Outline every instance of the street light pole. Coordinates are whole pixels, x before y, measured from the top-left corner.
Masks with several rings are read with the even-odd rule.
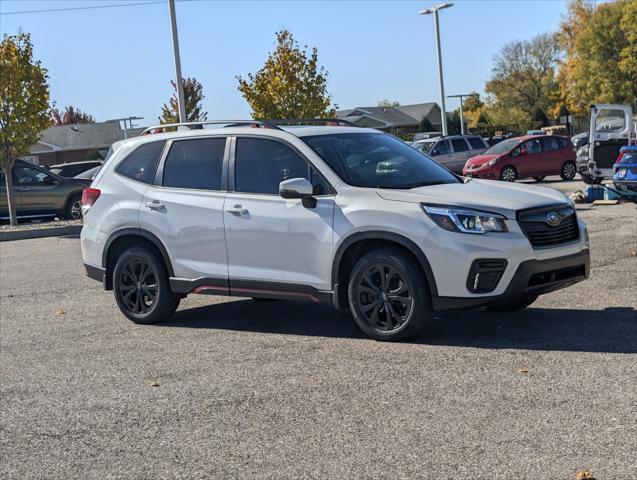
[[[173,49],[174,54],[175,72],[177,95],[178,104],[179,122],[182,123],[186,121],[185,104],[183,86],[183,81],[181,71],[181,67],[179,47],[176,19],[175,4],[174,0],[168,0],[169,11],[171,24]]]
[[[459,98],[460,100],[460,112],[461,130],[461,134],[464,135],[465,133],[465,129],[463,113],[463,98],[466,97],[473,95],[471,94],[461,94],[457,95],[450,95],[446,98]]]
[[[434,7],[424,10],[418,13],[424,15],[432,14],[433,12],[436,37],[436,43],[438,66],[441,108],[441,116],[442,132],[443,136],[447,136],[448,132],[447,127],[445,100],[444,88],[443,71],[441,53],[439,25],[439,19],[438,12],[442,9],[451,7],[454,4],[448,3],[444,3]]]

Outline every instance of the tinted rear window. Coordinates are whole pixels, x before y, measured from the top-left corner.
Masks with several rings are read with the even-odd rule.
[[[160,141],[143,144],[130,153],[117,167],[116,172],[128,178],[141,182],[149,184],[153,182],[159,159],[166,141]]]
[[[220,138],[210,138],[176,141],[172,144],[163,168],[163,186],[168,187],[213,190],[221,190],[222,169],[226,138],[221,136]]]
[[[465,140],[461,138],[457,139],[453,139],[451,140],[453,147],[453,149],[455,153],[462,152],[469,150],[469,148]]]
[[[482,140],[478,138],[472,137],[467,139],[468,140],[473,150],[474,149],[482,149],[486,148],[486,146]]]
[[[637,164],[637,152],[627,152],[623,154],[619,163],[624,164]]]

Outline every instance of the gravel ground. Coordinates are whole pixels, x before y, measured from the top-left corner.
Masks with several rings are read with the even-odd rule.
[[[364,339],[349,319],[326,306],[200,296],[188,297],[170,322],[155,326],[135,326],[118,312],[112,294],[84,276],[78,238],[36,239],[0,244],[0,452],[0,479],[274,478],[573,479],[579,470],[591,469],[598,480],[637,479],[637,256],[636,206],[625,204],[579,212],[591,228],[592,278],[571,288],[544,296],[526,311],[509,315],[483,312],[460,312],[441,315],[430,337],[394,345]]]
[[[61,220],[57,219],[53,220],[45,219],[38,219],[34,220],[25,221],[14,226],[7,223],[0,224],[0,231],[8,232],[40,229],[53,228],[72,226],[81,226],[83,222],[80,220]]]

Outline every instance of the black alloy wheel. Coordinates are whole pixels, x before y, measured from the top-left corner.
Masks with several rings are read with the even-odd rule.
[[[400,250],[393,248],[383,248],[368,253],[357,262],[351,273],[348,286],[348,298],[351,313],[356,323],[366,334],[375,339],[394,341],[419,335],[433,318],[429,291],[422,271],[412,258]]]
[[[179,297],[172,293],[169,288],[167,273],[163,264],[154,253],[143,247],[132,247],[120,255],[115,266],[113,278],[114,294],[120,310],[131,320],[137,323],[154,323],[169,318],[176,309],[179,303]]]
[[[567,180],[569,181],[574,179],[576,175],[577,171],[576,164],[571,161],[567,161],[562,166],[560,175],[563,180]]]

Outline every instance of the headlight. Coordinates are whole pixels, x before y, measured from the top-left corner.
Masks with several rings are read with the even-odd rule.
[[[456,232],[476,234],[483,234],[489,232],[508,232],[505,222],[505,217],[501,215],[457,207],[420,204],[424,211],[437,225],[446,230]]]
[[[495,158],[493,159],[489,161],[488,161],[486,165],[491,166],[495,165],[499,159]]]

